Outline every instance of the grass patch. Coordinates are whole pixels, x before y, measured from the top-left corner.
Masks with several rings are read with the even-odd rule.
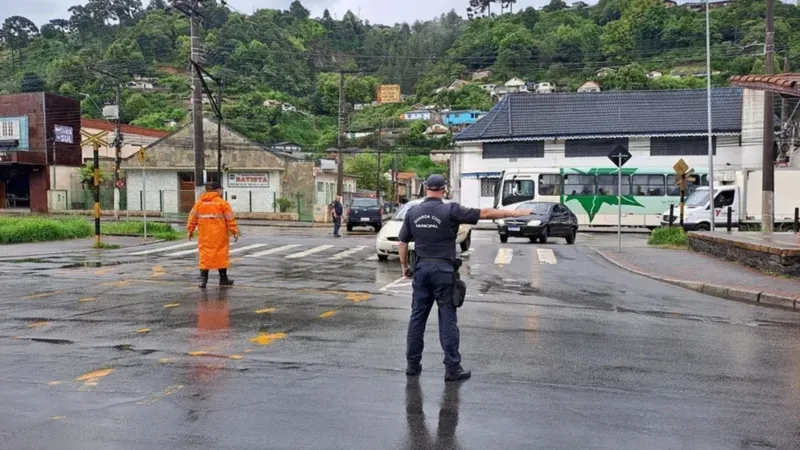
[[[121,248],[121,246],[116,244],[109,244],[102,242],[93,245],[94,250],[95,249],[117,249]]]
[[[19,218],[1,217],[0,222],[0,244],[9,244],[42,242],[86,238],[93,235],[92,226],[84,219],[54,219],[23,217]]]
[[[662,227],[653,230],[648,240],[649,245],[672,248],[679,248],[683,249],[688,247],[688,234],[680,227]]]
[[[121,222],[107,222],[101,223],[101,233],[105,235],[130,236],[144,236],[144,223],[139,221],[123,221]],[[176,240],[181,238],[181,234],[172,228],[171,224],[158,222],[149,222],[147,225],[147,231],[148,237],[152,237],[165,240]]]

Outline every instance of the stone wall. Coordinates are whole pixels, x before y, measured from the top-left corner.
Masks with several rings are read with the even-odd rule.
[[[736,262],[762,271],[767,273],[787,276],[800,277],[800,255],[792,251],[786,251],[779,248],[774,248],[729,240],[697,233],[689,233],[689,248],[694,251],[711,255],[718,258]]]
[[[290,159],[287,158],[285,168],[281,182],[283,196],[296,201],[298,193],[302,199],[304,210],[311,211],[315,202],[316,185],[313,172],[314,168],[313,161]]]

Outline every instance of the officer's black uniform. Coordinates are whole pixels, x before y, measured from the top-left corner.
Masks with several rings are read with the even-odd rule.
[[[463,207],[456,203],[445,203],[439,198],[426,198],[422,203],[411,208],[406,215],[398,238],[403,243],[415,242],[416,264],[414,268],[412,313],[410,319],[407,338],[407,356],[408,366],[407,375],[417,375],[422,370],[420,365],[424,344],[424,334],[427,320],[434,303],[438,302],[438,312],[440,340],[445,355],[446,379],[450,380],[463,379],[470,375],[460,367],[459,340],[456,307],[453,303],[453,287],[455,282],[456,260],[460,254],[455,247],[459,224],[477,224],[480,218],[480,210]],[[431,175],[426,182],[426,187],[430,190],[443,190],[447,181],[440,175]]]

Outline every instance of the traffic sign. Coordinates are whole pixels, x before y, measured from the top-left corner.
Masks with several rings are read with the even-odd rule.
[[[104,147],[108,144],[102,139],[108,135],[108,131],[103,131],[94,135],[84,130],[79,131],[85,138],[81,143],[82,147],[90,144],[95,145],[99,147]]]
[[[674,170],[679,177],[681,176],[689,170],[689,167],[687,163],[681,158],[673,167]]]
[[[115,184],[116,188],[121,189],[124,187],[124,182],[121,180],[117,180]]]
[[[622,145],[618,145],[607,157],[618,167],[622,167],[629,161],[632,156],[630,152]]]
[[[144,164],[147,158],[147,154],[146,153],[145,148],[141,148],[137,153],[137,157],[138,161],[142,164]]]

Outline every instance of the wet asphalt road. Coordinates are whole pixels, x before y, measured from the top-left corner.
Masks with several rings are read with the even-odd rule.
[[[231,448],[386,449],[673,448],[800,448],[800,319],[794,313],[717,299],[623,272],[600,259],[590,246],[614,246],[613,236],[580,235],[578,245],[568,247],[561,238],[543,246],[516,240],[502,245],[491,232],[476,232],[463,272],[469,287],[468,302],[459,314],[464,365],[475,372],[472,381],[445,385],[435,318],[429,322],[422,378],[410,382],[403,373],[410,286],[399,278],[399,263],[373,261],[374,233],[333,240],[322,230],[251,229],[233,249],[235,288],[197,290],[193,253],[182,242],[74,255],[0,260],[0,449],[212,449]],[[641,238],[630,236],[626,245],[642,245]]]

